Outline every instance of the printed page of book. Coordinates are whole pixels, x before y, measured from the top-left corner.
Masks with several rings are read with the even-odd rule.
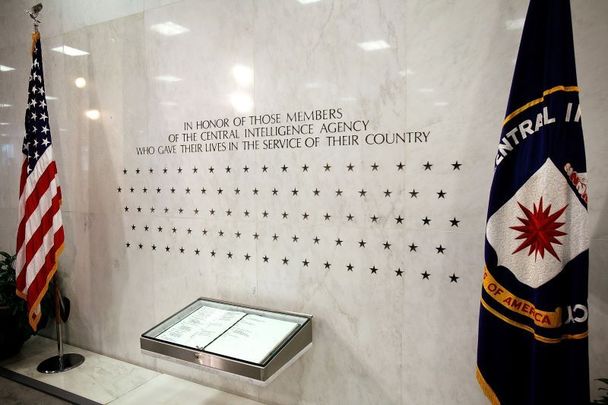
[[[191,314],[156,337],[158,339],[173,343],[195,348],[202,349],[246,315],[244,312],[220,309],[207,306],[203,306]]]

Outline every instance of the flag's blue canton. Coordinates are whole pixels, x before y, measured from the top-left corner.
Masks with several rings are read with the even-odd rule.
[[[588,198],[586,167],[574,54],[569,0],[531,0],[525,22],[507,109],[495,162],[495,171],[489,200],[485,250],[485,266],[480,310],[477,377],[483,390],[493,404],[589,404],[587,279],[588,265],[587,205]]]
[[[45,93],[42,63],[42,58],[40,46],[40,40],[37,40],[33,51],[34,57],[29,80],[28,95],[28,106],[26,112],[25,121],[26,135],[23,143],[22,152],[27,158],[28,174],[34,169],[39,158],[43,155],[47,148],[51,143],[51,135],[49,126],[48,115]]]

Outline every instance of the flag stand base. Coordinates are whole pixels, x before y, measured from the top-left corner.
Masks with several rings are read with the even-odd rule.
[[[65,354],[63,352],[63,322],[58,322],[56,326],[57,332],[58,355],[49,358],[43,361],[38,365],[37,370],[39,373],[52,374],[64,372],[77,367],[83,363],[85,359],[82,355],[73,353]]]
[[[81,354],[69,353],[62,356],[57,355],[49,358],[43,361],[38,365],[37,370],[39,372],[47,374],[51,374],[64,372],[79,366],[84,362],[84,358]]]

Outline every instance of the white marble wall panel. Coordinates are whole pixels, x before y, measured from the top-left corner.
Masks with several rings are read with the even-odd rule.
[[[504,113],[527,2],[357,1],[250,1],[139,0],[126,2],[62,1],[45,3],[42,32],[46,81],[54,143],[64,193],[65,251],[61,263],[64,288],[74,303],[67,334],[70,343],[271,404],[484,403],[474,378],[477,322],[486,206],[500,122]],[[315,315],[314,346],[266,388],[140,353],[139,334],[201,295]],[[184,122],[254,114],[306,111],[319,108],[342,108],[343,121],[369,120],[367,133],[429,131],[428,142],[393,145],[358,145],[294,149],[139,155],[135,147],[169,145],[168,135],[183,132]],[[604,218],[608,189],[600,181],[605,176],[607,67],[608,8],[604,1],[572,3],[575,40],[591,186],[591,377],[607,376],[606,340],[608,320],[605,257],[608,222]],[[32,5],[13,0],[0,5],[1,63],[16,70],[0,73],[0,110],[0,167],[7,180],[0,183],[0,249],[10,249],[14,244],[17,187],[26,85],[29,72],[29,21],[23,10]],[[50,50],[63,44],[89,52],[86,56],[68,56]],[[364,51],[363,42],[384,41],[377,50]],[[98,109],[100,118],[91,121],[84,113]],[[84,89],[74,86],[78,76],[88,81]]]

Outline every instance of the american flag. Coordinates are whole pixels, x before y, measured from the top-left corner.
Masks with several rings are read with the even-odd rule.
[[[25,136],[22,149],[24,156],[20,181],[19,206],[19,222],[17,234],[17,256],[16,260],[17,294],[27,300],[29,323],[35,331],[41,316],[40,303],[48,288],[49,283],[57,269],[58,259],[63,247],[64,234],[60,209],[61,193],[57,178],[57,168],[53,157],[48,115],[45,95],[40,37],[36,31],[32,36],[32,64],[28,90],[28,104],[25,116]]]

